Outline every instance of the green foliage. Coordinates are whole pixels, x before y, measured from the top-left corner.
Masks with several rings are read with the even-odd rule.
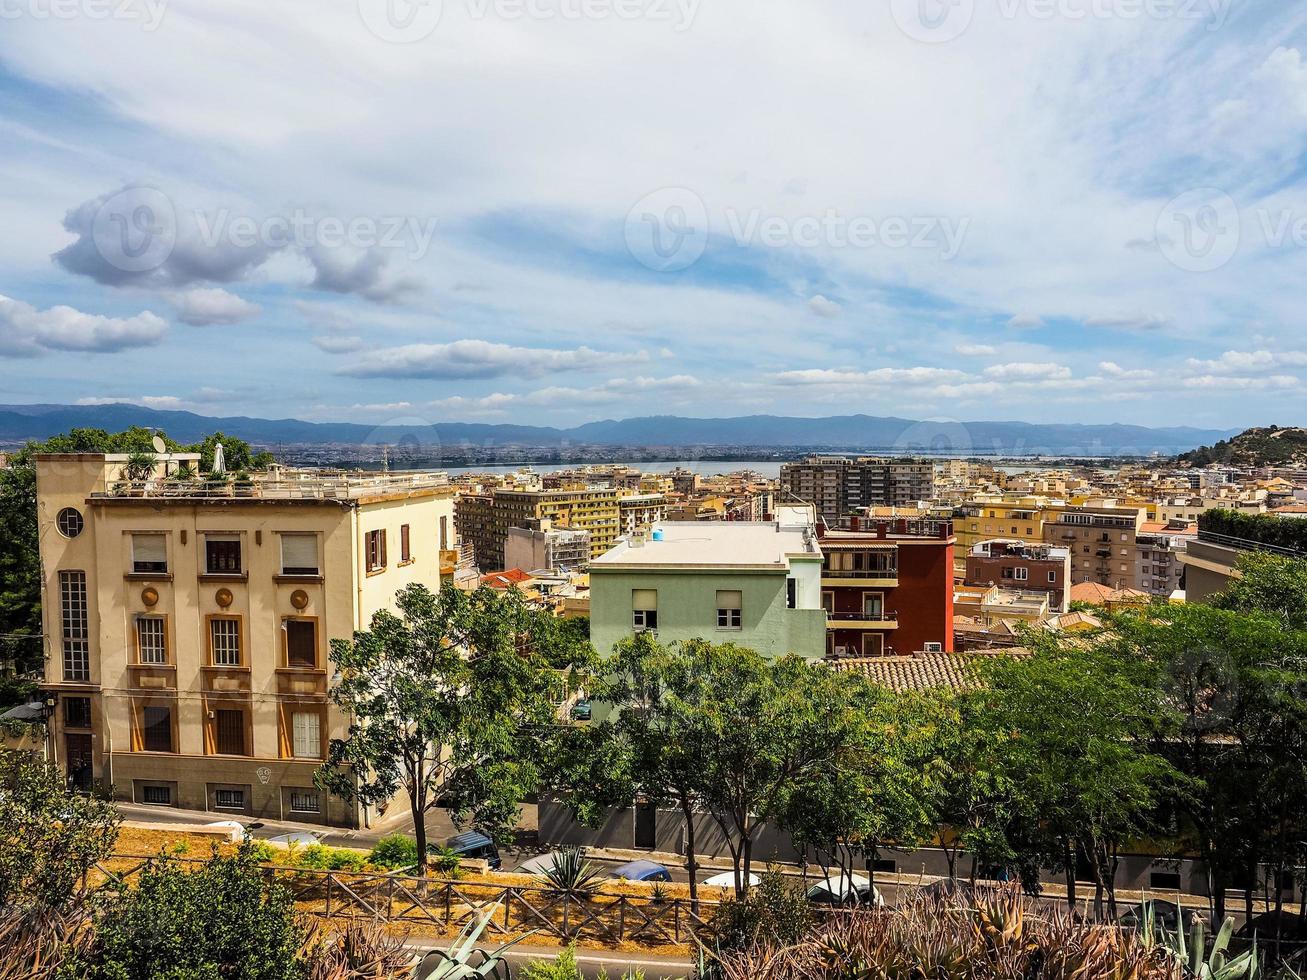
[[[722,953],[749,949],[759,946],[789,946],[802,940],[812,928],[814,920],[810,903],[802,890],[788,886],[778,869],[768,869],[745,898],[727,900],[720,905],[714,920],[717,936],[717,950]]]
[[[0,750],[0,905],[32,905],[49,910],[67,904],[86,871],[111,853],[118,836],[119,816],[115,807],[106,800],[68,792],[63,775],[55,768],[17,752]]]
[[[577,964],[574,946],[569,945],[553,961],[533,961],[520,972],[520,980],[583,980],[583,976]]]
[[[510,838],[519,814],[518,801],[538,789],[546,734],[554,729],[555,709],[550,698],[558,673],[588,666],[593,651],[560,630],[560,620],[527,606],[519,592],[482,589],[469,594],[447,584],[437,595],[420,585],[410,585],[396,595],[397,616],[389,610],[377,611],[368,630],[331,643],[331,655],[340,676],[330,696],[352,719],[346,738],[331,741],[328,760],[317,772],[319,786],[373,806],[404,790],[414,818],[419,874],[426,867],[425,813],[439,803],[449,806],[456,821],[474,826],[502,842]]]
[[[200,453],[200,472],[209,473],[213,470],[215,451],[218,443],[223,444],[225,468],[228,473],[251,470],[264,470],[275,461],[269,453],[263,452],[255,454],[248,442],[242,439],[219,432],[211,434],[199,443],[187,447],[187,451]]]
[[[137,451],[131,454],[125,464],[124,471],[127,479],[138,482],[148,480],[153,474],[157,461],[156,455],[152,452]]]
[[[541,871],[541,876],[554,887],[567,892],[583,892],[603,876],[601,870],[585,860],[583,850],[578,847],[566,847],[554,854],[550,865]]]
[[[378,841],[367,857],[369,863],[376,866],[389,869],[411,868],[417,864],[417,845],[414,839],[404,834],[395,833],[384,837]]]
[[[432,868],[438,873],[447,876],[458,876],[461,866],[461,856],[451,848],[444,846],[428,846],[428,853]]]
[[[1267,615],[1275,618],[1284,629],[1299,631],[1307,629],[1307,561],[1287,558],[1263,552],[1248,552],[1240,555],[1237,566],[1240,576],[1231,579],[1224,593],[1217,597],[1214,604],[1221,608],[1243,613]]]
[[[137,887],[124,890],[97,916],[95,940],[84,975],[91,980],[204,980],[221,977],[243,980],[293,980],[302,976],[303,962],[299,953],[308,933],[295,914],[293,895],[285,885],[266,878],[246,845],[234,856],[226,857],[216,854],[197,870],[189,870],[165,855],[142,873]]]
[[[1198,467],[1214,465],[1231,465],[1253,467],[1299,465],[1307,454],[1307,432],[1301,428],[1272,426],[1262,428],[1251,428],[1228,440],[1221,440],[1209,447],[1203,447],[1181,455],[1179,461]]]
[[[1198,524],[1200,530],[1256,542],[1307,554],[1307,521],[1270,514],[1251,514],[1240,511],[1216,509],[1206,511],[1199,515]]]
[[[263,840],[249,839],[246,843],[247,853],[252,860],[265,864],[276,864],[283,855],[279,849]]]

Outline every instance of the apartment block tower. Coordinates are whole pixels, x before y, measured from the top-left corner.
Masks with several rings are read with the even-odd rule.
[[[823,455],[812,455],[799,462],[782,464],[780,476],[783,503],[805,502],[816,506],[818,515],[832,525],[844,516],[858,512],[861,508],[880,506],[908,506],[934,495],[934,465],[930,460]]]
[[[148,478],[128,478],[125,455],[65,454],[37,456],[36,467],[46,662],[45,697],[52,706],[50,752],[75,785],[109,785],[118,799],[227,814],[358,827],[367,816],[358,806],[315,789],[314,776],[331,738],[343,736],[349,721],[328,699],[330,640],[348,638],[410,582],[436,587],[455,565],[452,488],[430,473],[358,477],[294,471],[247,482],[200,483],[178,471],[199,469],[194,454],[159,455]]]

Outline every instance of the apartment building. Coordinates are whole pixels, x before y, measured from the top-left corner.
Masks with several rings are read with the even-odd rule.
[[[792,653],[815,659],[823,656],[826,619],[821,603],[822,552],[818,544],[809,507],[782,507],[775,522],[662,523],[655,526],[648,538],[622,539],[615,548],[592,562],[590,569],[591,638],[595,648],[605,655],[621,640],[643,630],[653,632],[665,643],[701,638],[716,642],[732,642],[774,657]]]
[[[1071,580],[1071,558],[1069,548],[1040,544],[1028,544],[1022,540],[996,539],[978,543],[965,556],[964,585],[982,587],[996,586],[1023,591],[1047,593],[1049,607],[1055,612],[1067,612]]]
[[[1180,557],[1186,553],[1189,542],[1197,538],[1197,525],[1181,520],[1166,522],[1146,522],[1140,527],[1136,540],[1136,565],[1135,588],[1155,596],[1168,596],[1184,588],[1184,566]]]
[[[586,530],[554,528],[550,518],[530,521],[528,527],[508,529],[505,545],[505,568],[532,572],[544,570],[555,571],[576,571],[588,565],[591,557],[590,536]]]
[[[357,806],[315,789],[313,777],[332,738],[344,734],[348,721],[328,699],[330,640],[349,637],[410,582],[436,587],[455,563],[452,489],[430,474],[355,477],[290,471],[275,479],[206,484],[178,478],[179,467],[198,469],[198,455],[160,455],[148,480],[128,480],[125,455],[71,454],[35,458],[47,665],[44,694],[55,703],[50,730],[52,755],[76,785],[106,784],[120,799],[234,815],[358,826],[366,816]]]
[[[646,530],[665,518],[668,507],[667,498],[661,493],[631,493],[618,498],[620,525],[620,534],[630,536]]]
[[[800,462],[786,463],[781,466],[780,479],[784,503],[802,502],[814,505],[819,516],[832,523],[867,506],[904,506],[932,497],[934,492],[934,464],[929,460],[895,459],[830,455],[810,455]]]
[[[958,543],[957,556],[962,560],[983,542],[998,538],[1020,541],[1034,546],[1044,543],[1044,523],[1054,512],[1054,503],[1044,496],[1007,496],[979,497],[961,504],[954,511],[954,525]]]
[[[950,521],[926,519],[864,520],[851,516],[840,529],[824,531],[819,540],[823,558],[821,577],[822,605],[827,613],[825,655],[839,659],[913,653],[926,650],[953,650],[953,549],[956,541]]]
[[[1067,548],[1071,558],[1071,584],[1091,582],[1117,589],[1131,588],[1134,584],[1138,532],[1145,518],[1144,509],[1104,505],[1092,507],[1067,506],[1054,509],[1044,522],[1044,540],[1046,544]]]
[[[614,546],[621,531],[620,489],[600,487],[536,490],[494,489],[487,493],[460,495],[456,503],[456,523],[461,539],[471,544],[481,571],[502,570],[506,564],[505,545],[509,528],[529,528],[532,521],[550,520],[554,528],[584,530],[590,534],[591,558],[602,555]]]

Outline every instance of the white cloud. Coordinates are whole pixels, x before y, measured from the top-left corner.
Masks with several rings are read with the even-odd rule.
[[[1188,370],[1197,374],[1216,375],[1260,375],[1278,367],[1299,367],[1307,365],[1307,352],[1273,352],[1268,350],[1242,351],[1229,350],[1212,360],[1190,358],[1185,362]]]
[[[1171,324],[1170,317],[1156,313],[1135,313],[1133,314],[1118,314],[1091,316],[1084,319],[1084,325],[1091,328],[1128,331],[1148,331],[1159,330]]]
[[[837,303],[819,294],[812,297],[808,302],[809,309],[815,314],[824,318],[833,319],[839,317],[843,308]]]
[[[1206,375],[1201,375],[1183,379],[1182,383],[1185,388],[1224,391],[1239,391],[1268,389],[1279,390],[1297,388],[1302,385],[1298,378],[1286,375],[1275,375],[1263,377],[1245,377]]]
[[[559,371],[592,371],[649,360],[647,352],[619,353],[599,351],[584,347],[568,350],[518,347],[478,340],[462,340],[444,344],[415,344],[367,351],[338,373],[365,378],[487,379],[508,376],[532,378]]]
[[[771,378],[777,383],[789,386],[821,386],[825,385],[848,386],[887,384],[919,385],[936,384],[965,378],[966,374],[959,370],[928,367],[912,367],[908,368],[882,368],[865,371],[838,369],[805,369],[778,373]]]
[[[953,349],[956,354],[969,357],[980,357],[991,356],[997,353],[997,349],[993,346],[980,344],[957,344]]]
[[[1098,366],[1099,371],[1107,377],[1122,380],[1145,380],[1155,377],[1155,372],[1149,369],[1127,369],[1112,361],[1101,361]]]
[[[74,351],[107,353],[155,345],[162,341],[167,332],[167,322],[148,310],[125,319],[85,313],[64,304],[40,311],[26,303],[0,295],[0,356],[31,356],[54,351]]]
[[[1072,375],[1070,368],[1053,363],[1023,362],[992,365],[984,369],[984,374],[987,378],[1010,381],[1041,381],[1070,379]]]
[[[198,326],[233,324],[251,318],[261,312],[261,307],[218,287],[192,289],[171,295],[171,300],[177,311],[178,319],[187,324]]]
[[[1021,330],[1029,330],[1039,328],[1043,326],[1043,319],[1037,315],[1027,313],[1023,313],[1012,316],[1007,322],[1007,326],[1012,329]]]

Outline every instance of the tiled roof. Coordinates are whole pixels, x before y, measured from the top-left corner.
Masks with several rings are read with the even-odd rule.
[[[531,580],[532,576],[518,568],[509,570],[493,572],[482,575],[481,584],[492,588],[505,589]]]
[[[944,687],[961,690],[976,686],[976,665],[997,656],[1028,656],[1029,652],[1020,647],[993,652],[947,653],[919,653],[911,655],[837,660],[830,662],[833,669],[860,673],[879,685],[895,691],[921,690]]]
[[[1115,594],[1115,590],[1107,586],[1091,582],[1084,582],[1073,585],[1069,594],[1069,601],[1074,602],[1084,602],[1092,604],[1103,604]]]

